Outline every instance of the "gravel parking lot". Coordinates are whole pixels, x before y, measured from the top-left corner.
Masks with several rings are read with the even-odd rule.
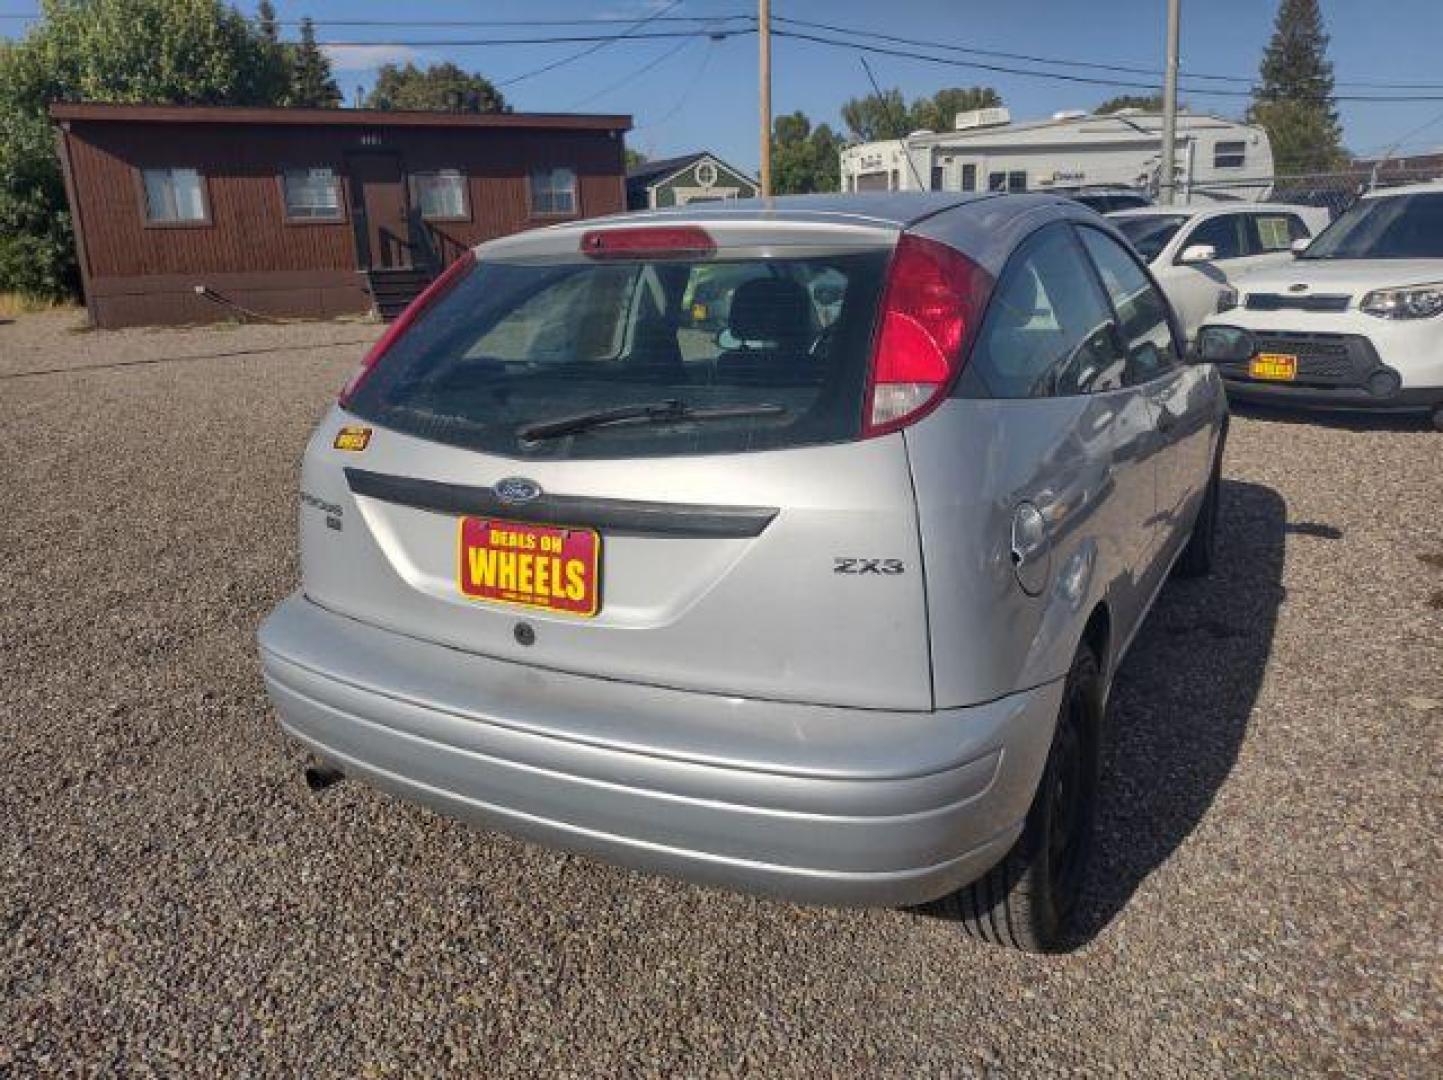
[[[1085,911],[1090,940],[1069,957],[1031,958],[970,942],[954,924],[914,912],[806,909],[652,879],[460,825],[348,782],[313,796],[300,779],[304,756],[281,737],[262,692],[253,640],[258,620],[295,585],[295,470],[306,434],[377,328],[357,323],[83,334],[73,314],[45,314],[0,326],[0,776],[0,1074],[76,1072],[295,1074],[843,1074],[1438,1075],[1443,1048],[1443,438],[1420,421],[1303,421],[1264,412],[1235,416],[1225,475],[1221,572],[1209,581],[1169,585],[1118,679],[1107,751],[1102,850]]]

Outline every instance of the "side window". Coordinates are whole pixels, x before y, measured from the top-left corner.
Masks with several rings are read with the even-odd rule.
[[[1176,346],[1167,301],[1153,284],[1131,253],[1111,237],[1093,228],[1079,228],[1084,244],[1094,262],[1120,321],[1122,335],[1127,351],[1126,385],[1133,385],[1153,379],[1172,369],[1178,361],[1179,353]]]
[[[1007,266],[989,304],[982,328],[957,392],[966,397],[1025,398],[1087,394],[1123,386],[1123,359],[1117,346],[1113,315],[1068,227],[1059,225],[1047,228],[1023,244]]]
[[[1219,261],[1243,256],[1248,252],[1245,243],[1245,215],[1225,214],[1207,220],[1198,225],[1184,242],[1179,250],[1179,254],[1188,247],[1201,244],[1212,246],[1216,252],[1215,259]]]
[[[1310,236],[1304,224],[1295,214],[1258,214],[1250,216],[1250,246],[1252,254],[1263,254],[1287,251],[1293,240]]]
[[[1214,144],[1214,167],[1219,169],[1232,168],[1243,168],[1246,158],[1246,141],[1220,141]]]

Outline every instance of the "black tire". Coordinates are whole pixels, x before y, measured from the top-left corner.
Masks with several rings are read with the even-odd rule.
[[[941,913],[962,923],[967,933],[982,940],[1031,952],[1064,952],[1071,946],[1070,920],[1084,883],[1092,846],[1098,783],[1098,741],[1101,727],[1102,683],[1098,663],[1089,647],[1080,647],[1068,675],[1050,751],[1021,836],[1003,859],[983,877],[936,902]]]
[[[1432,423],[1435,429],[1439,431],[1443,431],[1443,405],[1439,405],[1433,412],[1431,418]]]
[[[1220,441],[1203,502],[1198,512],[1189,541],[1174,566],[1174,573],[1181,578],[1201,578],[1209,575],[1215,562],[1220,500],[1222,445]]]

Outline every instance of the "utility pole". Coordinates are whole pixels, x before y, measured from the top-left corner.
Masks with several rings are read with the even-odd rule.
[[[760,194],[764,197],[771,196],[771,129],[772,123],[771,110],[771,52],[770,29],[770,0],[759,0],[758,30],[759,44],[759,62],[760,140],[759,163]]]
[[[1177,88],[1180,26],[1180,0],[1168,0],[1165,78],[1163,101],[1162,146],[1159,187],[1159,202],[1163,205],[1172,205],[1174,201]]]

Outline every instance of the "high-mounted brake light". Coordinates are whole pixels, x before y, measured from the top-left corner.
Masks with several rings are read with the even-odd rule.
[[[713,254],[716,249],[715,241],[704,229],[697,226],[645,226],[591,230],[582,235],[580,247],[582,253],[593,258],[680,257]]]
[[[917,420],[939,404],[962,369],[970,342],[993,281],[986,271],[949,246],[919,236],[903,234],[894,251],[883,296],[865,400],[864,437],[886,434]]]
[[[341,390],[338,399],[341,406],[346,408],[365,380],[377,366],[384,355],[409,328],[422,313],[458,283],[475,266],[475,252],[468,249],[446,269],[401,312],[367,353]]]

